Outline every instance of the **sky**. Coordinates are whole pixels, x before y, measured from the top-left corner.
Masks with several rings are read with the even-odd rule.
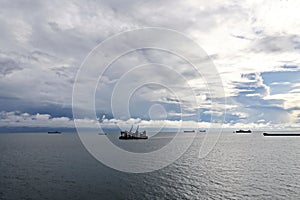
[[[114,62],[101,78],[95,96],[95,103],[97,120],[83,116],[79,121],[87,127],[98,122],[104,127],[110,128],[115,126],[128,127],[132,124],[138,124],[145,128],[152,127],[178,127],[182,122],[187,129],[197,126],[206,128],[211,126],[211,116],[220,114],[225,107],[226,113],[223,128],[276,129],[300,129],[300,16],[299,12],[300,2],[296,0],[247,0],[243,1],[233,0],[225,1],[221,0],[153,1],[119,1],[115,0],[93,1],[74,0],[40,1],[27,0],[23,1],[0,1],[0,129],[41,128],[74,128],[72,108],[72,93],[76,75],[85,58],[94,47],[106,39],[121,32],[149,27],[158,27],[178,31],[195,42],[207,53],[217,70],[222,81],[226,99],[222,97],[214,97],[218,105],[212,109],[210,105],[211,99],[208,95],[202,79],[196,75],[188,64],[165,52],[150,50],[138,50],[129,54]],[[165,80],[175,91],[154,84],[146,85],[137,89],[130,98],[129,106],[130,116],[122,115],[117,106],[112,108],[113,91],[123,76],[129,70],[128,66],[135,67],[146,62],[155,63],[167,63],[185,76],[188,80],[180,80],[173,74],[156,64],[150,65],[142,70],[135,70],[132,75],[142,80],[153,77],[157,80]],[[197,103],[191,101],[191,88],[196,93]],[[122,97],[126,92],[120,90],[117,94]],[[178,96],[183,97],[183,104],[178,100]],[[136,41],[128,41],[130,45]]]

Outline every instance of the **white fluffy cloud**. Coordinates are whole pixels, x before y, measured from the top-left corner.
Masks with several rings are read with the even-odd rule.
[[[34,115],[31,115],[27,113],[13,112],[6,112],[2,111],[1,113],[0,111],[0,126],[3,127],[66,127],[71,128],[69,127],[74,127],[74,125],[73,121],[66,117],[61,117],[55,118],[52,117],[48,114],[40,114],[38,113]]]
[[[81,125],[79,127],[88,129],[98,123],[104,129],[116,128],[127,129],[132,125],[136,126],[139,125],[141,129],[149,129],[153,131],[163,128],[166,130],[170,129],[174,130],[175,129],[214,129],[214,127],[220,127],[219,124],[214,125],[213,123],[207,122],[202,122],[175,120],[143,120],[139,118],[131,118],[127,120],[113,119],[106,119],[105,117],[101,120],[97,119],[97,120],[85,118],[83,119],[77,119],[77,123]],[[9,127],[48,128],[48,127],[55,128],[74,128],[74,123],[72,119],[65,117],[53,117],[47,114],[39,114],[31,115],[27,113],[13,112],[6,112],[2,111],[0,114],[0,127]],[[262,120],[258,123],[227,123],[222,125],[222,128],[225,130],[242,128],[256,130],[260,131],[268,129],[284,128],[287,129],[300,128],[300,126],[295,124],[289,123],[279,123],[271,125],[270,123],[266,123]]]

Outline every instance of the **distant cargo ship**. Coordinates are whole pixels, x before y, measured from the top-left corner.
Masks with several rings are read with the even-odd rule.
[[[138,139],[148,139],[148,136],[146,135],[146,131],[140,132],[138,131],[139,127],[139,125],[137,128],[135,132],[134,133],[132,132],[133,126],[132,126],[130,130],[131,131],[121,131],[121,136],[118,138],[122,140]]]
[[[250,130],[239,130],[235,131],[235,133],[252,133],[252,131]]]
[[[263,133],[264,136],[300,136],[300,133]]]
[[[48,134],[61,134],[61,132],[57,131],[49,131]]]
[[[186,133],[190,133],[188,132],[192,133],[190,132],[194,133],[196,131],[194,130],[187,130],[183,132]]]
[[[199,132],[206,132],[206,130],[199,130]]]

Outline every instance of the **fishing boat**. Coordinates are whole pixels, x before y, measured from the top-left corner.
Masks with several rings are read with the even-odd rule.
[[[139,132],[139,125],[137,128],[135,132],[134,133],[132,132],[133,126],[132,126],[130,130],[131,131],[121,131],[121,137],[120,135],[119,139],[124,140],[128,140],[132,139],[130,140],[143,139],[148,139],[148,135],[147,137],[146,132],[147,131]]]

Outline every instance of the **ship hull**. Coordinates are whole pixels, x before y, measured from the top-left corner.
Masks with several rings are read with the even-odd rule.
[[[134,136],[120,136],[119,139],[124,140],[135,140],[144,139],[148,139],[148,136],[142,136],[138,137]]]
[[[247,131],[243,130],[237,130],[239,131],[235,131],[235,133],[252,133],[252,131],[250,130]]]
[[[56,132],[49,131],[48,134],[61,134],[61,132],[55,131]]]
[[[263,133],[264,136],[300,136],[300,133]]]

